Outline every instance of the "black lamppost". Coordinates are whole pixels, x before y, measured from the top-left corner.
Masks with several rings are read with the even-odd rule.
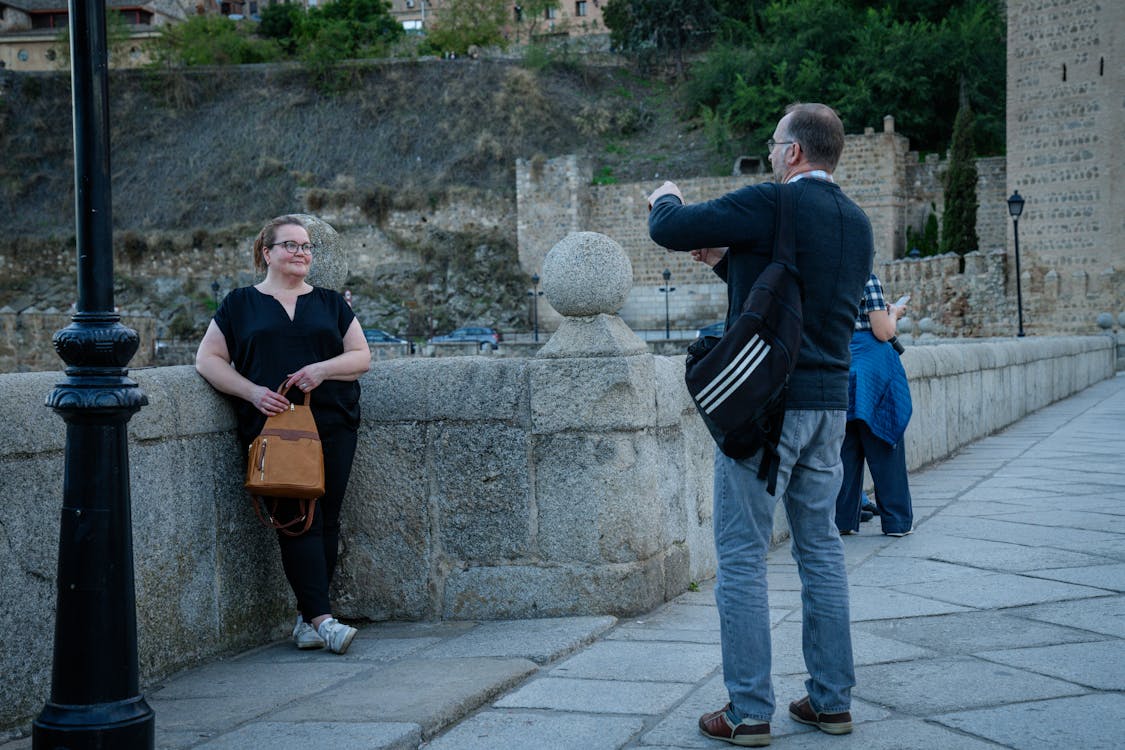
[[[668,286],[671,276],[670,270],[666,268],[662,273],[665,285],[658,290],[665,295],[666,319],[666,339],[670,339],[670,324],[669,301],[670,294],[675,291],[675,287]]]
[[[213,293],[213,297],[215,305],[216,310],[218,309],[219,301],[219,295],[220,285],[218,281],[214,280],[211,284],[211,289]]]
[[[1018,222],[1026,200],[1016,191],[1007,200],[1009,212],[1013,220],[1014,234],[1015,266],[1017,293],[1018,327],[1018,337],[1025,337],[1023,325],[1020,260],[1018,232]]]
[[[151,749],[154,745],[154,714],[139,690],[127,433],[126,423],[148,400],[127,374],[126,366],[140,345],[137,332],[122,325],[114,307],[107,48],[104,0],[71,0],[70,9],[78,300],[71,324],[54,335],[55,350],[67,365],[66,375],[45,401],[67,423],[58,557],[54,647],[50,698],[33,724],[33,748],[39,750]]]
[[[534,336],[534,341],[538,342],[539,338],[538,325],[538,297],[542,296],[543,292],[537,289],[541,278],[536,273],[530,277],[533,284],[533,290],[529,290],[528,293],[532,309]]]

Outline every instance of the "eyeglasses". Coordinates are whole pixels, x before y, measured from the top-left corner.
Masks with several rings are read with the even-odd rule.
[[[298,243],[294,241],[284,241],[286,242],[275,243],[270,247],[281,247],[287,252],[292,255],[296,255],[300,251],[305,254],[310,255],[317,249],[316,246],[310,243]]]
[[[797,143],[796,141],[776,141],[772,138],[769,138],[766,142],[767,148],[771,153],[777,145],[785,145]]]

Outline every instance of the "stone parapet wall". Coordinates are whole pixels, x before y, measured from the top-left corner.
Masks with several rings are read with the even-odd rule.
[[[342,616],[380,619],[499,618],[645,611],[714,573],[711,527],[711,442],[682,386],[683,358],[640,354],[616,357],[398,359],[378,362],[364,378],[359,447],[345,505],[342,553],[334,600]],[[258,526],[240,487],[244,468],[234,434],[233,410],[189,366],[137,369],[131,374],[150,401],[128,424],[140,663],[145,685],[196,662],[282,637],[291,623],[292,606],[271,533]],[[915,415],[905,439],[911,468],[934,461],[1040,407],[1114,374],[1115,346],[1110,336],[909,347],[903,361],[911,380]],[[0,438],[0,490],[8,505],[0,541],[0,626],[8,632],[53,618],[65,428],[61,419],[41,405],[58,377],[52,373],[0,375],[0,417],[9,427]],[[26,639],[0,656],[0,729],[25,723],[43,705],[49,686],[51,639]]]

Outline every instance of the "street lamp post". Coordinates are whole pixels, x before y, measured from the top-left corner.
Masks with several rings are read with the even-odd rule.
[[[1025,199],[1019,195],[1018,191],[1015,191],[1012,196],[1007,199],[1008,209],[1013,221],[1014,233],[1015,269],[1017,291],[1018,337],[1025,337],[1023,322],[1019,242],[1018,227],[1018,221],[1024,207]]]
[[[67,365],[64,377],[45,401],[66,423],[62,502],[56,579],[57,597],[50,697],[33,724],[32,745],[35,750],[151,750],[154,745],[154,715],[139,689],[127,428],[126,423],[148,400],[127,374],[126,366],[140,345],[137,332],[122,325],[114,306],[108,77],[105,0],[71,0],[70,11],[78,300],[71,324],[54,334],[53,346]]]
[[[211,289],[213,294],[213,298],[215,305],[216,310],[218,309],[220,284],[217,280],[211,281]]]
[[[535,343],[539,341],[538,320],[538,298],[543,295],[542,291],[538,290],[538,286],[540,281],[538,274],[534,274],[530,277],[533,284],[533,289],[527,292],[531,302],[533,322],[534,338]]]
[[[670,322],[669,299],[671,293],[675,291],[675,287],[669,286],[671,275],[670,270],[666,268],[662,273],[665,284],[665,286],[659,288],[659,291],[664,294],[666,313],[666,340],[670,338]]]

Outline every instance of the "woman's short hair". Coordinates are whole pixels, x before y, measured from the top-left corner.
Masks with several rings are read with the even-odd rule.
[[[264,256],[264,252],[274,245],[278,228],[287,225],[294,225],[307,229],[306,224],[296,215],[283,215],[274,218],[267,222],[257,236],[253,244],[253,263],[255,268],[260,271],[266,270],[267,266]]]
[[[827,105],[815,103],[793,103],[786,108],[785,113],[790,116],[788,123],[788,137],[800,143],[809,163],[824,167],[829,171],[835,170],[844,147],[844,127],[837,113]]]

